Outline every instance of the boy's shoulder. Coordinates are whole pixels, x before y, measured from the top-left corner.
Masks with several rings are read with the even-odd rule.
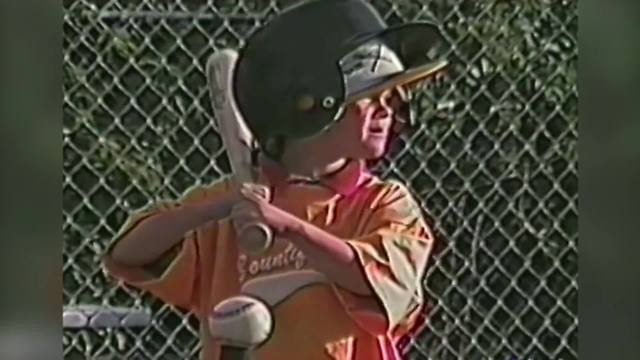
[[[383,179],[377,176],[372,176],[365,186],[365,187],[371,195],[370,200],[370,206],[374,208],[383,206],[403,201],[413,202],[413,196],[411,191],[403,181],[395,178],[387,178]]]
[[[398,179],[390,178],[385,179],[375,178],[368,185],[371,195],[368,199],[367,207],[373,212],[379,214],[385,219],[392,219],[393,224],[403,224],[406,226],[412,226],[419,223],[421,229],[425,227],[424,222],[424,218],[421,203],[414,195],[406,183]]]

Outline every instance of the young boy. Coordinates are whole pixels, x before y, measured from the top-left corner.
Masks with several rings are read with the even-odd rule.
[[[270,339],[255,351],[256,359],[321,359],[354,360],[400,359],[396,346],[398,339],[410,333],[423,306],[421,279],[435,239],[421,216],[420,208],[402,183],[381,180],[367,171],[366,162],[382,157],[400,124],[407,123],[408,91],[411,85],[432,75],[446,64],[442,61],[430,62],[426,55],[440,37],[430,24],[411,24],[389,29],[370,5],[360,0],[319,0],[305,2],[284,12],[251,37],[241,52],[236,72],[235,91],[238,104],[260,146],[259,184],[245,184],[239,194],[228,179],[190,191],[179,203],[162,205],[133,215],[105,257],[104,263],[111,275],[199,316],[203,360],[218,360],[220,348],[211,338],[206,320],[213,307],[222,300],[241,293],[259,297],[271,306],[276,326]],[[263,221],[276,232],[276,240],[266,252],[255,255],[244,254],[235,239],[239,229],[253,221]],[[261,196],[263,188],[269,189],[270,199]]]

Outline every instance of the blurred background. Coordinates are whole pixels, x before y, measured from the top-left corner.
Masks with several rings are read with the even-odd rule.
[[[640,351],[637,340],[640,336],[640,272],[637,254],[640,254],[640,240],[637,229],[640,210],[637,187],[640,182],[640,104],[637,97],[640,92],[640,44],[638,40],[640,19],[640,2],[627,0],[607,1],[580,1],[580,147],[580,337],[581,357],[597,359],[636,359]]]
[[[419,20],[435,22],[447,37],[446,56],[452,64],[444,81],[429,84],[417,95],[416,108],[422,126],[406,136],[376,171],[383,176],[399,178],[409,185],[438,235],[439,245],[424,282],[429,304],[425,327],[414,337],[401,344],[409,359],[577,359],[578,182],[577,173],[578,102],[577,81],[577,0],[554,1],[378,0],[372,2],[390,24]],[[217,49],[241,46],[248,35],[294,1],[258,0],[191,0],[165,1],[63,0],[63,117],[62,121],[63,303],[69,311],[88,305],[98,305],[104,312],[148,310],[152,318],[147,326],[85,324],[63,330],[63,352],[66,359],[97,358],[103,356],[133,359],[194,359],[199,350],[196,319],[143,293],[117,284],[105,276],[98,259],[131,211],[159,200],[177,198],[192,185],[208,183],[229,172],[229,164],[211,114],[203,70],[207,57]]]

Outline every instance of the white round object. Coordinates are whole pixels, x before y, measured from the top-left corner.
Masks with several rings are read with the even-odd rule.
[[[250,255],[257,255],[264,252],[270,248],[273,242],[273,233],[267,225],[260,223],[250,223],[239,230],[238,241],[243,251]]]
[[[241,295],[229,298],[221,302],[215,307],[209,317],[209,326],[211,334],[214,340],[219,341],[224,345],[227,345],[244,348],[251,348],[259,346],[269,338],[273,329],[273,319],[270,311],[266,304],[255,298]]]

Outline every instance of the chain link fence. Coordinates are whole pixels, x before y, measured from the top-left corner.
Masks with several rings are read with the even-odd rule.
[[[420,201],[438,235],[439,243],[425,281],[429,304],[426,324],[417,336],[404,344],[408,359],[577,359],[577,348],[577,0],[472,1],[468,0],[377,0],[373,2],[390,24],[413,20],[432,20],[447,36],[451,66],[445,82],[431,84],[418,95],[417,104],[422,127],[401,139],[400,146],[377,167],[379,173],[405,180]],[[148,328],[65,329],[63,340],[65,358],[189,359],[198,357],[197,320],[149,296],[109,281],[99,266],[99,256],[132,210],[164,198],[177,198],[191,185],[209,182],[229,172],[229,164],[212,120],[203,70],[207,58],[215,49],[240,46],[250,33],[293,1],[263,0],[64,0],[63,245],[64,304],[148,308],[153,316]]]

